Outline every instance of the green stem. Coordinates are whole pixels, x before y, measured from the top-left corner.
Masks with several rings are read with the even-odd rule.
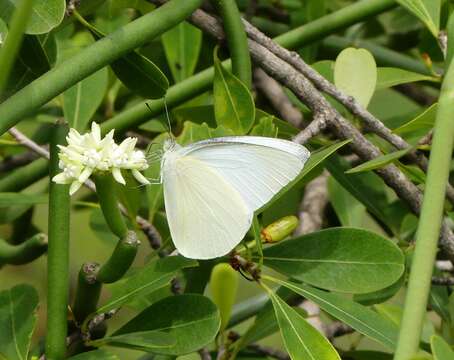
[[[9,28],[8,34],[4,43],[0,50],[0,98],[4,90],[9,77],[9,74],[22,41],[23,35],[32,11],[33,0],[21,0],[18,5],[13,15]]]
[[[122,278],[132,264],[138,251],[138,247],[140,243],[135,232],[133,231],[128,231],[126,237],[119,241],[113,253],[109,259],[99,270],[97,274],[97,280],[102,283],[112,283]]]
[[[393,0],[362,0],[343,8],[297,28],[275,38],[274,40],[282,46],[288,48],[298,48],[304,45],[323,38],[330,34],[383,12],[391,9],[398,4]]]
[[[128,229],[119,208],[115,188],[115,184],[112,176],[109,172],[108,174],[98,174],[93,177],[96,186],[96,190],[102,211],[107,224],[112,232],[121,239],[125,238],[127,235]]]
[[[21,190],[25,188],[44,177],[44,176],[48,175],[49,163],[47,159],[38,159],[29,164],[25,166],[20,167],[11,172],[11,173],[0,179],[0,192],[13,192]]]
[[[123,55],[144,44],[182,21],[202,4],[202,0],[171,0],[163,6],[137,19],[82,50],[69,59],[63,62],[25,87],[0,105],[0,112],[2,116],[0,123],[0,135],[2,134],[28,114],[45,104],[70,87]]]
[[[28,263],[36,259],[46,252],[47,248],[47,235],[40,233],[35,235],[23,242],[19,244],[15,245],[9,243],[2,239],[0,239],[0,266],[4,264],[8,264],[19,265]]]
[[[69,241],[70,207],[69,185],[57,184],[50,180],[49,197],[49,213],[48,217],[49,221],[48,228],[49,235],[48,256],[48,266],[47,270],[48,276],[48,297],[46,351],[46,358],[58,360],[65,358],[66,348],[67,322],[68,290],[69,268]],[[68,132],[68,127],[66,123],[61,122],[56,124],[53,130],[50,148],[50,179],[54,176],[60,171],[58,165],[59,160],[58,155],[59,150],[57,145],[65,144],[65,138]]]
[[[100,265],[96,263],[84,263],[81,268],[78,275],[78,282],[72,311],[75,319],[80,326],[88,316],[96,311],[96,307],[99,299],[102,285],[96,279],[97,273]]]
[[[251,88],[252,75],[251,74],[251,62],[248,45],[247,36],[241,19],[241,15],[239,11],[235,0],[213,0],[222,18],[223,25],[227,40],[232,63],[232,72],[249,88]]]
[[[454,96],[454,62],[450,62],[442,85],[438,105],[433,138],[421,212],[417,232],[415,248],[411,268],[403,315],[396,352],[394,356],[394,360],[408,360],[417,352],[424,319],[426,312],[427,301],[431,285],[431,278],[437,250],[437,246],[440,233],[445,197],[445,191],[449,175],[454,137],[454,104],[452,100]],[[450,23],[454,22],[454,17],[451,15]]]

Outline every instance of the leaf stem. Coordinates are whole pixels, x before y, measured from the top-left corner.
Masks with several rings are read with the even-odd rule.
[[[21,0],[18,4],[11,20],[8,34],[3,45],[0,50],[0,98],[7,83],[13,63],[22,42],[23,35],[32,11],[33,0]]]
[[[454,96],[454,62],[451,61],[442,84],[438,105],[433,138],[422,207],[417,232],[415,249],[412,262],[404,310],[396,352],[394,356],[394,360],[408,360],[417,352],[431,284],[431,278],[436,255],[442,219],[445,196],[445,191],[449,175],[454,136],[454,104],[452,100]],[[451,15],[450,24],[454,19]]]
[[[83,323],[87,316],[95,312],[102,286],[96,279],[96,275],[100,265],[96,263],[84,263],[81,268],[78,275],[78,280],[74,304],[72,309],[76,322],[80,325]]]
[[[67,319],[68,291],[69,265],[69,240],[70,206],[69,185],[65,185],[57,184],[50,180],[49,199],[49,221],[48,270],[48,297],[47,327],[46,346],[46,359],[64,359],[66,351]],[[59,172],[58,163],[59,162],[57,145],[65,143],[65,138],[69,128],[65,122],[58,122],[53,128],[50,149],[50,179]]]
[[[183,20],[201,5],[202,0],[171,0],[165,5],[137,19],[82,50],[74,56],[60,64],[31,83],[0,105],[0,111],[2,118],[0,125],[0,134],[2,134],[32,111],[40,107],[70,87],[108,64],[166,31]]]
[[[118,242],[116,247],[113,253],[107,262],[100,268],[96,278],[100,283],[112,283],[122,278],[130,267],[136,256],[140,242],[137,237],[136,233],[133,231],[128,231],[126,236]]]
[[[36,259],[47,251],[47,237],[45,234],[39,233],[26,240],[20,244],[14,245],[0,238],[0,266],[4,264],[11,264],[16,265],[25,264],[30,262]]]
[[[36,160],[29,164],[18,168],[13,171],[0,179],[0,192],[13,192],[21,190],[27,187],[48,174],[49,165],[49,161],[46,159],[41,158],[41,159]]]
[[[241,19],[241,15],[239,11],[235,0],[213,0],[222,18],[225,33],[226,33],[227,40],[232,63],[232,71],[250,90],[252,81],[251,68],[251,62],[248,45],[246,33]]]

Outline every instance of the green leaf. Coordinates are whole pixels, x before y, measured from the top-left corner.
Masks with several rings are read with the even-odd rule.
[[[438,37],[440,17],[441,0],[395,0],[400,4],[406,8],[414,15],[419,18],[436,38]]]
[[[108,351],[102,350],[95,350],[93,351],[85,352],[71,357],[67,360],[120,360],[117,356],[107,352]]]
[[[122,83],[133,92],[135,92],[145,98],[155,99],[163,97],[166,93],[169,86],[169,81],[162,71],[154,63],[144,56],[135,51],[133,51],[114,61],[110,65],[115,74]],[[97,39],[105,37],[104,33],[80,17],[77,19],[90,30]]]
[[[48,202],[48,194],[38,194],[16,193],[5,192],[0,194],[0,207],[14,206],[23,205],[29,205],[44,204]]]
[[[139,184],[130,171],[123,171],[123,176],[126,182],[126,185],[124,185],[117,183],[115,185],[119,201],[124,205],[131,220],[134,224],[141,204],[142,192],[143,187]]]
[[[213,83],[213,89],[216,124],[224,126],[232,130],[236,135],[244,135],[250,130],[254,122],[255,116],[255,105],[251,94],[247,87],[235,76],[224,68],[221,63],[215,51],[214,60],[215,73]]]
[[[296,311],[292,308],[284,301],[269,290],[269,295],[272,301],[281,332],[282,338],[286,348],[292,360],[311,359],[322,359],[326,360],[341,359],[331,343],[319,332],[311,325]]]
[[[162,35],[162,41],[164,48],[165,54],[175,82],[180,82],[189,77],[194,73],[200,53],[202,41],[202,32],[197,28],[186,22],[181,22],[173,28]]]
[[[22,284],[0,292],[0,357],[9,360],[23,360],[28,358],[29,349],[32,335],[36,322],[36,313],[38,305],[38,295],[35,289],[29,285]]]
[[[418,73],[412,72],[398,68],[385,67],[381,67],[377,69],[377,79],[376,90],[385,88],[389,88],[397,85],[421,81],[440,82],[439,78],[434,77],[425,75]]]
[[[348,95],[353,96],[362,106],[366,108],[370,101],[375,90],[377,78],[377,70],[374,58],[370,52],[364,49],[346,48],[340,53],[336,59],[334,70],[334,82],[337,87]]]
[[[353,228],[329,228],[279,243],[264,250],[264,264],[283,274],[321,288],[340,292],[357,293],[365,293],[375,291],[386,287],[397,281],[404,271],[404,257],[401,251],[394,243],[383,237],[369,231]]]
[[[273,137],[273,138],[277,137],[278,131],[278,129],[274,123],[274,116],[270,116],[268,117],[263,117],[260,119],[258,124],[253,127],[249,135],[254,136],[258,136]]]
[[[65,118],[70,126],[81,132],[85,130],[91,119],[102,102],[108,85],[108,72],[106,68],[103,68],[91,75],[70,88],[63,93],[63,110]]]
[[[215,129],[210,128],[206,123],[198,124],[186,121],[183,126],[183,130],[177,138],[177,142],[182,145],[187,145],[199,141],[215,137],[226,136],[234,135],[231,130],[223,126],[219,126]]]
[[[430,340],[431,348],[434,359],[435,360],[450,360],[454,359],[454,352],[449,344],[441,337],[437,335],[433,335]]]
[[[405,284],[405,273],[398,281],[391,285],[383,289],[374,292],[362,294],[355,294],[353,298],[354,301],[367,306],[382,303],[392,298]]]
[[[34,0],[33,7],[30,20],[29,20],[26,31],[27,34],[40,34],[47,33],[60,24],[64,17],[66,5],[65,0]],[[5,22],[9,22],[14,11],[16,7],[17,0],[0,0],[0,16]]]
[[[346,171],[347,174],[369,171],[381,168],[397,160],[412,150],[412,148],[409,148],[401,150],[392,152],[378,157],[363,163],[357,166]]]
[[[380,177],[372,172],[353,174],[344,174],[349,168],[347,161],[336,155],[329,158],[325,163],[327,168],[330,173],[336,180],[340,184],[351,194],[358,200],[365,205],[368,210],[380,220],[390,227],[386,211],[388,204],[386,193],[386,186]]]
[[[109,64],[118,78],[127,88],[145,98],[155,99],[163,97],[166,93],[169,86],[169,83],[167,78],[157,65],[144,56],[136,52],[131,52]]]
[[[152,352],[163,354],[176,355],[184,354],[196,351],[209,343],[213,341],[220,327],[220,319],[219,312],[215,305],[206,297],[196,294],[186,294],[175,296],[167,297],[155,303],[135,317],[116,332],[115,331],[114,336],[140,331],[157,331],[164,332],[176,340],[176,344],[169,348],[156,349]]]
[[[161,349],[170,348],[175,345],[176,341],[172,336],[166,333],[158,331],[141,331],[121,335],[111,336],[104,337],[104,338],[92,341],[89,344],[93,346],[101,346],[106,345],[143,351],[152,352]]]
[[[438,107],[438,103],[435,103],[421,113],[416,117],[408,122],[393,130],[394,133],[404,135],[409,133],[418,131],[422,134],[425,134],[433,128]]]
[[[362,204],[341,185],[331,176],[328,179],[328,191],[330,202],[342,226],[355,227],[361,227],[363,223],[363,220],[366,214],[366,207]]]
[[[153,261],[149,263],[126,280],[121,291],[119,291],[113,296],[102,306],[97,309],[97,314],[102,313],[118,307],[132,300],[133,298],[146,295],[160,288],[171,281],[177,271],[183,268],[194,266],[198,263],[193,260],[187,259],[180,256],[173,256]]]
[[[351,360],[392,360],[393,358],[393,354],[381,352],[362,350],[358,351],[349,351],[342,354],[344,355],[346,359]]]
[[[290,282],[267,277],[269,280],[286,287],[305,298],[314,302],[322,309],[334,317],[366,336],[377,341],[383,345],[390,349],[394,349],[397,343],[398,329],[394,323],[383,317],[374,311],[364,306],[339,295],[319,290],[307,285]]]

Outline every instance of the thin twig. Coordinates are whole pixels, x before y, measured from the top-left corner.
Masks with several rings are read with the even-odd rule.
[[[10,171],[19,167],[26,165],[30,163],[38,158],[38,156],[35,152],[31,151],[28,151],[23,153],[7,157],[0,164],[0,172],[5,172]]]
[[[349,146],[365,161],[373,159],[382,155],[379,149],[364,137],[365,136],[340,114],[337,110],[333,108],[325,98],[305,76],[291,65],[277,56],[267,48],[253,40],[249,39],[248,43],[252,58],[264,71],[288,88],[316,114],[322,113],[329,126],[338,138],[345,139],[351,139]],[[382,177],[386,184],[392,188],[401,199],[405,200],[414,213],[419,214],[421,206],[422,194],[418,187],[411,182],[396,166],[392,164],[375,171]],[[189,18],[191,22],[220,40],[224,39],[224,34],[222,28],[216,19],[200,10],[196,10]],[[440,245],[450,258],[454,260],[454,235],[445,222],[442,226]],[[380,127],[379,123],[374,123],[376,127]],[[390,140],[397,138],[391,135]],[[279,45],[273,42],[273,47]]]
[[[264,94],[267,99],[282,118],[297,128],[301,128],[303,121],[303,117],[302,112],[293,105],[279,83],[269,76],[260,68],[256,68],[254,72],[254,76],[257,88]]]
[[[40,156],[49,159],[49,153],[48,149],[39,145],[32,140],[30,139],[21,132],[14,127],[13,127],[8,130],[9,134],[14,137],[17,142],[33,151],[39,155]]]
[[[162,243],[162,239],[159,233],[155,227],[151,223],[141,216],[137,215],[136,217],[136,221],[139,226],[148,239],[150,244],[153,249],[158,249]],[[41,146],[29,138],[24,134],[18,130],[14,127],[9,130],[10,133],[19,143],[28,148],[42,157],[49,159],[49,152],[46,147]],[[89,178],[84,184],[89,190],[96,192],[96,187],[94,183]],[[121,204],[119,204],[121,212],[126,216],[128,216],[128,212],[126,208]]]

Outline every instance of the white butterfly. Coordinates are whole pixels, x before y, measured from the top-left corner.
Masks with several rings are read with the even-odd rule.
[[[202,141],[183,147],[170,140],[165,143],[161,166],[161,180],[163,184],[165,205],[171,236],[176,247],[184,257],[197,259],[209,259],[226,255],[242,240],[251,226],[254,212],[265,204],[277,193],[300,173],[310,154],[304,146],[285,140],[272,138],[247,136],[215,138]]]

